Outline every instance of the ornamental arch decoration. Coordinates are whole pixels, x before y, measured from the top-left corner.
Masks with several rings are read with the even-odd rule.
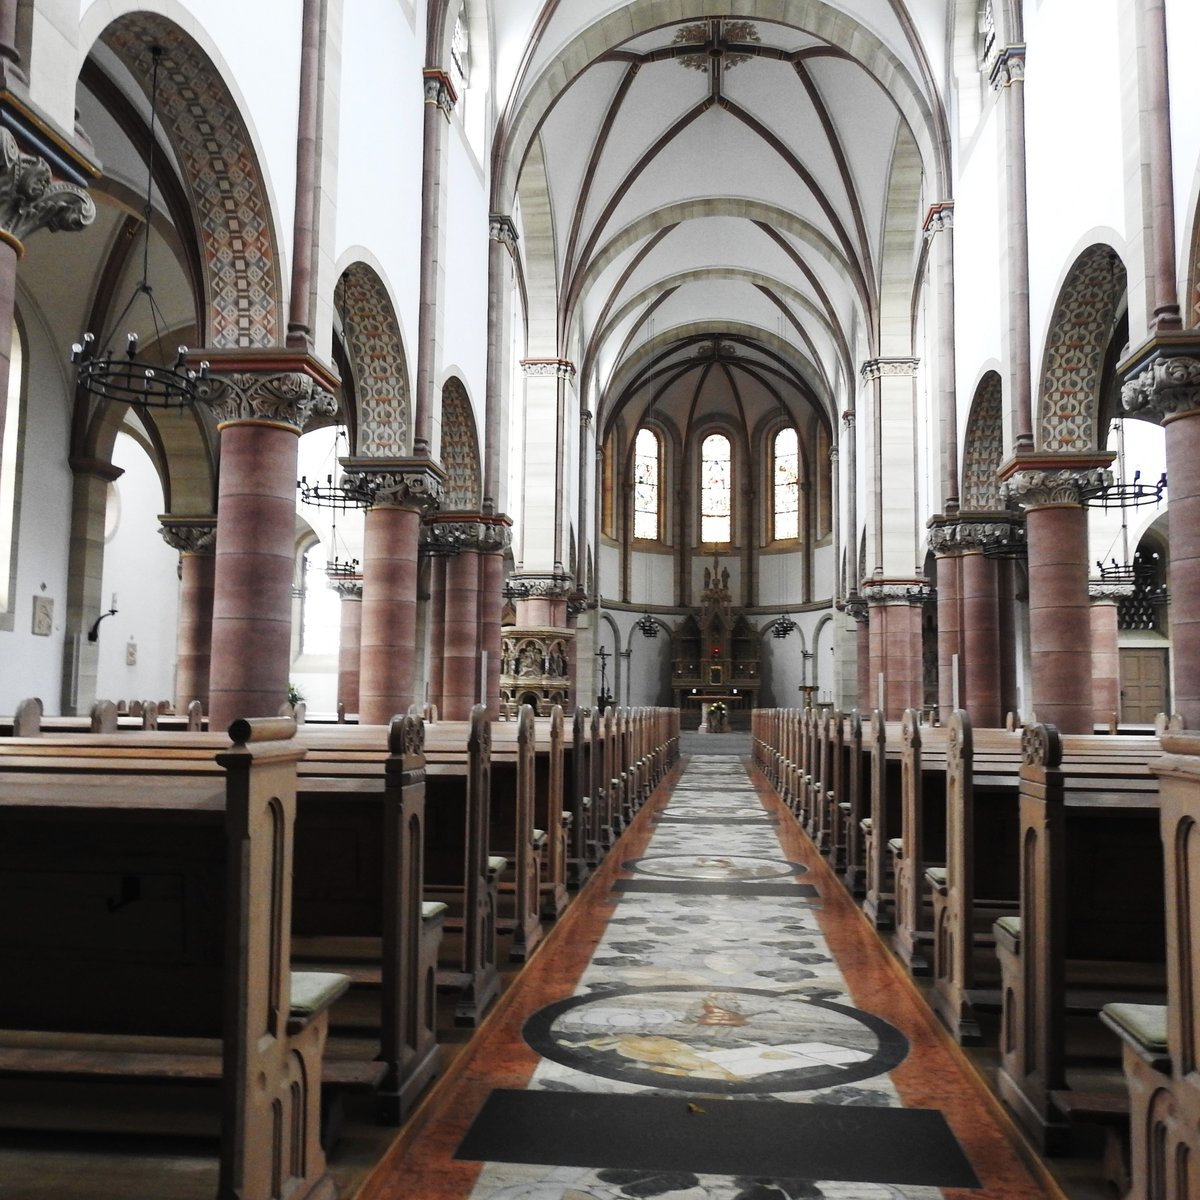
[[[442,422],[441,457],[447,480],[443,506],[447,512],[476,512],[481,505],[482,495],[480,460],[475,417],[469,397],[461,380],[452,376],[444,385],[442,391]]]
[[[158,112],[162,127],[172,147],[195,216],[206,295],[204,346],[212,348],[250,348],[277,345],[281,334],[280,300],[282,293],[279,254],[265,180],[247,126],[234,97],[214,62],[193,38],[166,16],[144,11],[121,16],[104,30],[99,40],[111,50],[149,96],[151,46],[164,49],[158,87]]]
[[[996,510],[1003,507],[999,497],[997,474],[1004,457],[1003,422],[1003,389],[1000,375],[994,370],[985,373],[977,386],[968,416],[963,456],[962,506],[964,510]]]
[[[1039,393],[1037,433],[1040,451],[1093,453],[1099,446],[1101,388],[1110,345],[1121,316],[1126,288],[1126,272],[1118,253],[1106,244],[1094,244],[1082,252],[1069,270],[1060,291],[1047,336]]]

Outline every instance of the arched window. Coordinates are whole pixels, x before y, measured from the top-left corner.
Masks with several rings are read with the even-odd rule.
[[[450,48],[451,68],[450,72],[452,83],[458,96],[463,96],[469,85],[470,66],[469,41],[465,17],[465,9],[460,9],[455,25]]]
[[[304,655],[336,655],[339,649],[341,612],[339,594],[331,588],[327,574],[328,560],[327,549],[318,541],[310,545],[303,555],[302,566],[302,619],[300,625],[300,653]]]
[[[19,449],[21,442],[23,358],[22,339],[18,327],[14,324],[11,350],[6,415],[0,437],[0,628],[14,629],[15,581],[19,479]]]
[[[701,543],[729,543],[731,538],[731,443],[725,435],[711,434],[703,440],[701,452]]]
[[[775,540],[799,538],[799,501],[800,497],[798,436],[795,429],[789,426],[782,429],[776,434],[773,443],[773,536]]]
[[[661,458],[659,438],[651,429],[644,427],[638,433],[635,442],[634,465],[634,538],[649,540],[658,540],[660,536],[660,494]]]

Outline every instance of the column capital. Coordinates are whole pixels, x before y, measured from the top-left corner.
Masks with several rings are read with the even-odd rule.
[[[1015,552],[1025,545],[1025,530],[1022,518],[1011,512],[970,511],[933,516],[927,524],[929,548],[939,558],[974,552],[982,552],[998,547]]]
[[[453,555],[463,550],[484,553],[502,552],[512,544],[512,521],[509,517],[460,512],[456,513],[440,512],[427,518],[421,529],[421,549],[430,554]]]
[[[859,593],[869,604],[874,606],[908,604],[922,604],[933,598],[935,594],[924,579],[914,577],[910,579],[886,579],[874,580],[863,584]]]
[[[861,595],[856,594],[846,598],[840,605],[841,610],[858,624],[866,624],[869,619],[869,608],[868,601]]]
[[[159,532],[168,546],[182,553],[202,554],[211,555],[215,549],[217,523],[215,515],[182,515],[166,514],[159,517],[160,525]]]
[[[360,576],[356,578],[339,578],[330,582],[331,588],[336,591],[341,599],[345,601],[361,601],[363,596],[363,580]]]
[[[1089,599],[1094,603],[1116,603],[1133,595],[1135,590],[1133,582],[1117,582],[1093,578],[1088,581],[1088,591]]]
[[[199,350],[194,355],[209,362],[209,377],[199,388],[199,399],[212,410],[219,430],[226,425],[245,422],[275,424],[300,434],[313,417],[335,415],[338,409],[336,394],[341,381],[331,370],[310,355],[275,348],[259,350]]]
[[[1025,60],[1026,48],[1024,44],[1014,44],[999,49],[991,66],[989,78],[992,88],[998,91],[1018,83],[1023,83],[1025,75]]]
[[[457,94],[450,77],[447,73],[437,68],[427,68],[422,71],[425,104],[438,106],[447,119],[451,118],[457,99]]]
[[[505,214],[491,213],[489,217],[489,239],[502,243],[512,256],[516,257],[519,241],[519,234],[511,217]]]
[[[340,461],[346,472],[345,488],[349,491],[357,491],[370,498],[372,508],[384,506],[407,508],[420,512],[438,509],[444,494],[446,478],[444,472],[432,460],[424,458],[344,458]]]
[[[554,358],[546,359],[523,359],[520,364],[525,378],[555,377],[569,382],[573,381],[576,375],[576,366],[568,360]]]
[[[1200,408],[1200,331],[1193,330],[1174,334],[1163,332],[1155,335],[1129,356],[1117,369],[1123,380],[1121,395],[1123,409],[1132,415],[1160,423]]]
[[[509,577],[507,588],[518,598],[543,598],[556,599],[570,596],[576,592],[574,580],[570,575],[563,572],[519,572]]]
[[[1084,505],[1087,500],[1112,483],[1112,472],[1107,469],[1115,457],[1112,453],[1086,455],[1035,452],[1015,457],[1003,465],[998,472],[1000,499],[1008,505],[1026,510],[1040,506],[1064,504]]]
[[[867,382],[887,377],[910,377],[915,376],[920,359],[911,357],[880,357],[866,360],[861,364],[860,371],[863,380]]]
[[[0,128],[0,238],[22,253],[24,239],[43,227],[54,232],[80,230],[93,223],[96,213],[94,201],[84,188],[73,183],[57,182],[52,179],[50,166],[44,158],[23,152],[9,129]]]
[[[852,429],[856,423],[856,412],[850,408],[842,411],[841,417],[842,421],[847,428]]]
[[[951,200],[932,203],[928,210],[922,227],[924,236],[927,240],[931,240],[938,232],[953,230],[954,202]]]

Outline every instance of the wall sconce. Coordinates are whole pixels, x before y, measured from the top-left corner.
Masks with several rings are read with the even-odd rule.
[[[110,610],[101,613],[91,627],[87,635],[89,642],[94,642],[98,641],[99,629],[100,624],[107,616],[117,615],[117,593],[114,592],[111,599]]]

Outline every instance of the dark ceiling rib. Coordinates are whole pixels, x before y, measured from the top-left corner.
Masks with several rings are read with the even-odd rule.
[[[852,214],[859,243],[864,270],[869,280],[874,278],[873,258],[859,196],[846,154],[823,97],[810,73],[800,64],[794,64],[795,73],[806,92],[826,135],[826,139],[833,155]]]
[[[727,361],[720,359],[718,364],[732,392],[734,403],[739,419],[737,426],[746,463],[750,461],[749,427],[746,409],[739,386]]]
[[[640,321],[635,322],[631,327],[616,354],[615,360],[618,364],[623,361],[640,326],[664,303],[679,289],[673,287],[666,290],[648,305]]]
[[[166,154],[157,152],[154,157],[154,184],[162,197],[186,265],[194,307],[194,322],[198,337],[203,337],[207,327],[203,317],[206,292],[201,246],[190,199]],[[129,98],[92,58],[87,58],[81,67],[80,81],[97,99],[117,124],[145,163],[148,159],[149,127]]]
[[[626,71],[603,118],[590,154],[575,204],[566,247],[563,258],[562,283],[559,289],[558,336],[560,345],[564,344],[569,308],[567,297],[569,282],[575,273],[575,253],[585,212],[599,165],[619,112],[640,69],[636,64]]]
[[[585,263],[589,261],[602,231],[634,182],[666,146],[695,120],[713,106],[707,97],[671,125],[643,154],[618,184],[599,216],[579,256],[579,261]]]
[[[727,99],[723,103],[723,108],[760,136],[782,158],[809,189],[832,227],[848,261],[848,266],[871,326],[875,323],[877,308],[872,290],[861,263],[857,258],[852,240],[831,202],[806,167],[780,138],[745,109]]]
[[[804,343],[810,360],[821,375],[826,386],[832,396],[833,389],[829,381],[814,340],[782,296],[766,285],[756,284],[756,288],[778,309]]]
[[[779,246],[794,264],[802,271],[817,295],[828,316],[832,336],[836,342],[848,378],[852,378],[852,358],[849,345],[840,324],[835,306],[818,278],[795,248],[783,234],[764,222],[756,221],[754,223],[761,231]]]
[[[708,361],[700,373],[689,404],[681,433],[682,444],[686,446],[690,435],[690,431],[695,423],[695,415],[699,404],[699,400],[709,376],[719,361],[718,356],[714,353],[713,357]]]
[[[586,377],[599,348],[597,340],[607,323],[608,317],[619,295],[631,276],[660,242],[678,226],[675,222],[655,232],[638,251],[614,285],[592,325],[592,330],[580,364],[580,374]],[[573,314],[568,311],[568,321]]]

